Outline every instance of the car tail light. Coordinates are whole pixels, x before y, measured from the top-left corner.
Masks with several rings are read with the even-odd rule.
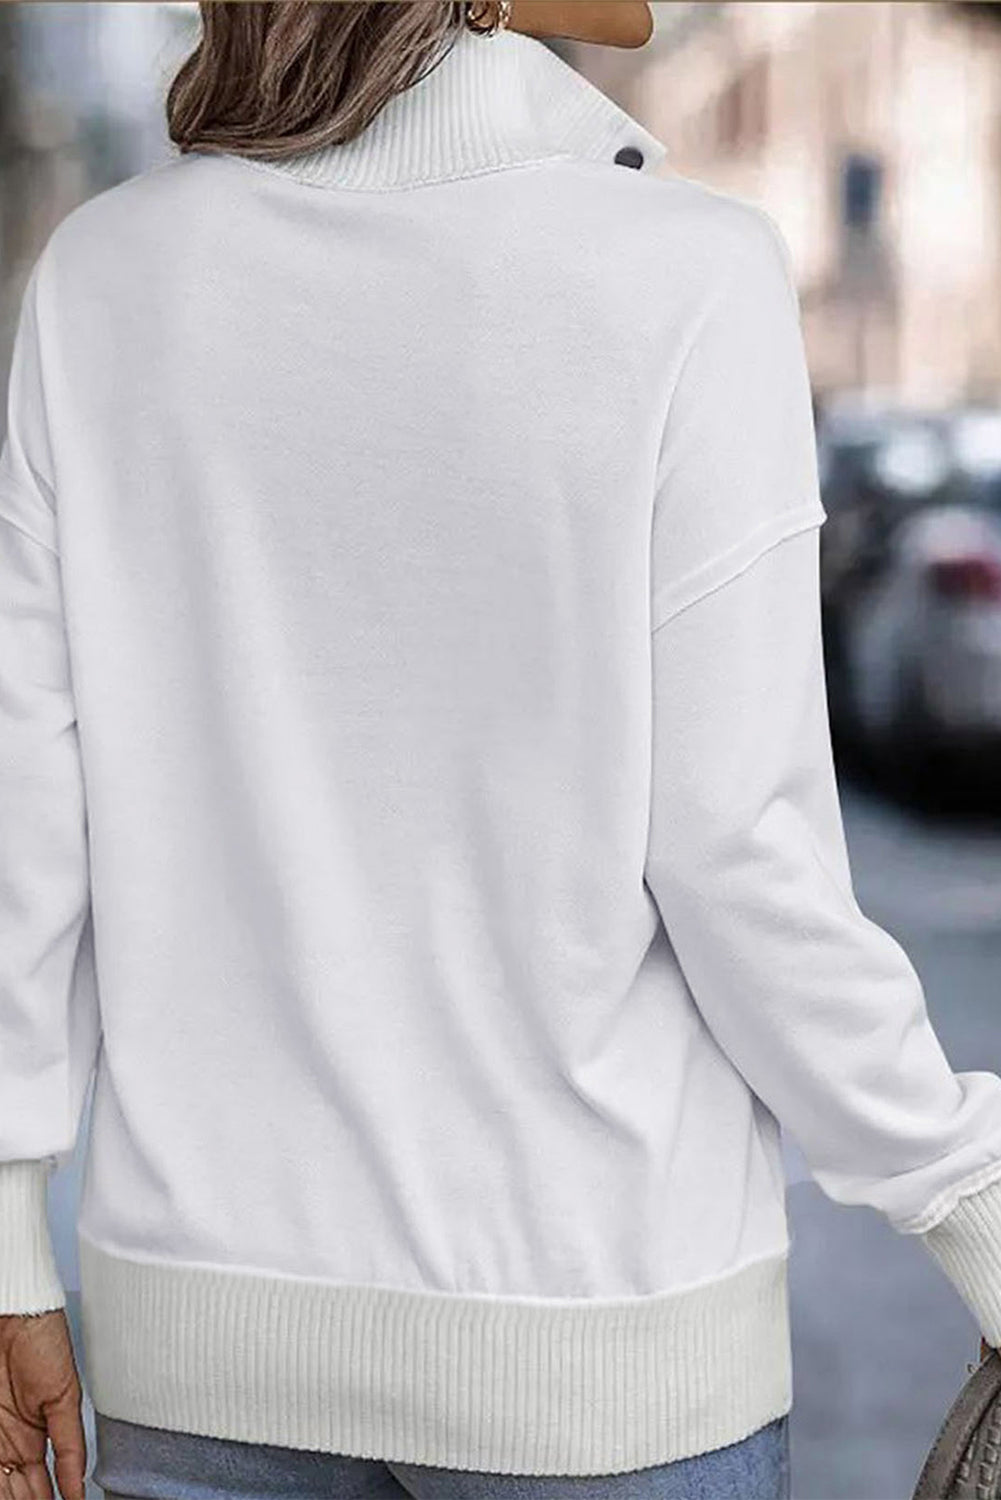
[[[968,554],[963,556],[939,559],[929,564],[927,574],[931,586],[940,597],[965,601],[980,600],[1001,600],[1001,561],[987,554]]]

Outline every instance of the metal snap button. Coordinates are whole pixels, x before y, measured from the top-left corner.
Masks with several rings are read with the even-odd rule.
[[[635,146],[628,145],[619,149],[615,154],[614,161],[618,164],[637,169],[642,166],[644,159],[642,151]]]

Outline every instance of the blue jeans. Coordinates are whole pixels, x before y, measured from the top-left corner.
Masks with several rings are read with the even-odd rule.
[[[104,1489],[106,1500],[294,1500],[399,1500],[407,1496],[420,1500],[598,1500],[790,1500],[788,1415],[778,1418],[734,1444],[666,1464],[611,1476],[567,1477],[494,1474],[323,1453],[188,1434],[132,1424],[95,1413],[96,1457],[92,1480]]]

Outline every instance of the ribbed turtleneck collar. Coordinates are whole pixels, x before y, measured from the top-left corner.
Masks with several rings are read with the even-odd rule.
[[[351,140],[279,160],[257,163],[319,186],[374,190],[410,187],[556,157],[588,158],[651,172],[663,161],[668,148],[627,112],[537,38],[509,30],[481,36],[462,25],[429,73],[400,93],[391,97],[361,134]]]

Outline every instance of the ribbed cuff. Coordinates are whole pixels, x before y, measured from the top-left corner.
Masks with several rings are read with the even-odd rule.
[[[47,1185],[51,1162],[47,1158],[0,1162],[0,1314],[37,1313],[65,1306],[65,1292],[58,1274],[49,1231],[47,1208]]]
[[[1001,1346],[1001,1180],[996,1180],[981,1190],[961,1198],[947,1216],[919,1238],[953,1284],[977,1321],[983,1338],[993,1346]]]

